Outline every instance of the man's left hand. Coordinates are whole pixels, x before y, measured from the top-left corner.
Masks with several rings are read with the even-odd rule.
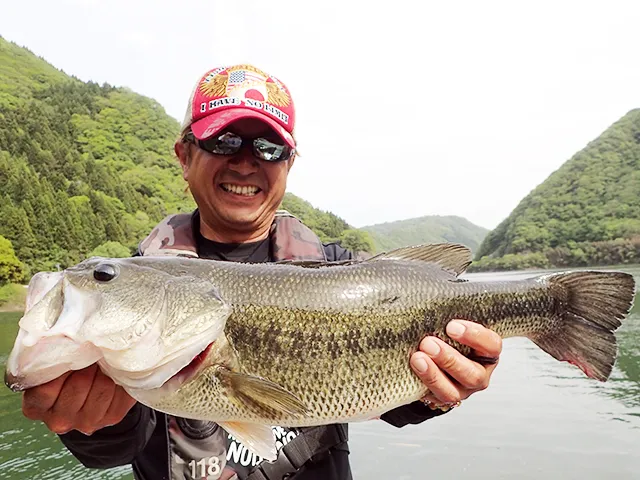
[[[478,357],[495,358],[495,364],[480,364],[464,356],[454,348],[434,336],[425,337],[420,345],[420,350],[411,357],[411,365],[416,373],[429,389],[429,393],[422,400],[436,406],[442,405],[448,406],[457,404],[474,393],[487,388],[492,374],[497,365],[502,348],[502,339],[498,334],[476,323],[462,320],[452,320],[447,324],[446,332],[453,339],[472,348],[474,355]]]

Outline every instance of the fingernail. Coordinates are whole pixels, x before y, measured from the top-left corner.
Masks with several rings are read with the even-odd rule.
[[[440,347],[434,340],[430,339],[426,339],[422,342],[421,349],[422,351],[426,353],[430,356],[432,357],[437,355],[440,351]]]
[[[424,374],[428,369],[428,365],[425,359],[423,358],[416,358],[418,359],[414,360],[413,365],[416,371],[420,374]]]
[[[454,321],[451,321],[447,326],[447,332],[449,335],[454,337],[458,337],[462,336],[466,329],[466,327],[462,324],[458,322]]]

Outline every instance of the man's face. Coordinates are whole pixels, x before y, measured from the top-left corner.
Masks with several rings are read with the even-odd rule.
[[[285,193],[287,176],[293,162],[293,158],[287,161],[275,162],[264,161],[253,156],[250,144],[244,144],[240,151],[232,155],[215,155],[201,149],[195,145],[178,143],[175,148],[183,168],[183,177],[188,183],[205,225],[216,232],[217,236],[226,237],[233,242],[251,240],[256,233],[262,234],[267,231]],[[255,119],[246,119],[235,122],[220,133],[229,132],[248,138],[264,136],[282,143],[282,141],[269,126]]]

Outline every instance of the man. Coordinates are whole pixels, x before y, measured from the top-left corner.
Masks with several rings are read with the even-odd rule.
[[[287,176],[294,163],[296,143],[294,137],[295,113],[293,101],[286,86],[276,78],[250,65],[214,68],[200,78],[191,95],[180,138],[175,145],[175,151],[198,209],[191,214],[171,215],[161,222],[139,246],[138,255],[187,255],[206,259],[245,262],[266,262],[287,259],[312,259],[332,261],[351,258],[352,254],[336,244],[323,245],[313,233],[296,219],[277,210],[286,190]],[[24,393],[23,410],[27,417],[43,421],[86,467],[105,468],[131,464],[137,479],[247,478],[254,479],[294,478],[298,480],[351,478],[346,425],[297,429],[273,428],[280,449],[279,459],[272,465],[250,455],[248,450],[214,423],[172,417],[138,404],[94,366],[68,374]],[[477,357],[495,360],[481,364],[464,357],[439,339],[425,338],[411,360],[412,367],[431,392],[423,401],[397,408],[382,416],[381,420],[398,427],[418,423],[441,414],[475,392],[486,388],[501,351],[501,341],[498,335],[471,322],[451,321],[446,330],[451,337],[473,348]]]

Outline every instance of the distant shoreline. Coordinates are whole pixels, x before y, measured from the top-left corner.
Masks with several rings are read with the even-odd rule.
[[[23,312],[24,310],[27,292],[26,285],[16,284],[7,284],[0,287],[0,313],[17,312]]]
[[[518,268],[493,268],[485,270],[484,268],[468,268],[466,272],[470,274],[476,273],[480,274],[501,273],[535,272],[538,271],[561,271],[584,270],[592,269],[597,270],[607,269],[608,270],[615,270],[630,267],[640,267],[640,263],[636,262],[631,263],[610,264],[599,265],[601,264],[585,265],[573,265],[557,266],[553,265],[549,266],[534,266]]]
[[[3,305],[4,306],[0,306],[0,313],[21,313],[24,311],[24,307],[14,306],[16,307],[6,307]]]
[[[24,305],[5,305],[7,304],[0,306],[0,313],[20,313],[24,311]]]

